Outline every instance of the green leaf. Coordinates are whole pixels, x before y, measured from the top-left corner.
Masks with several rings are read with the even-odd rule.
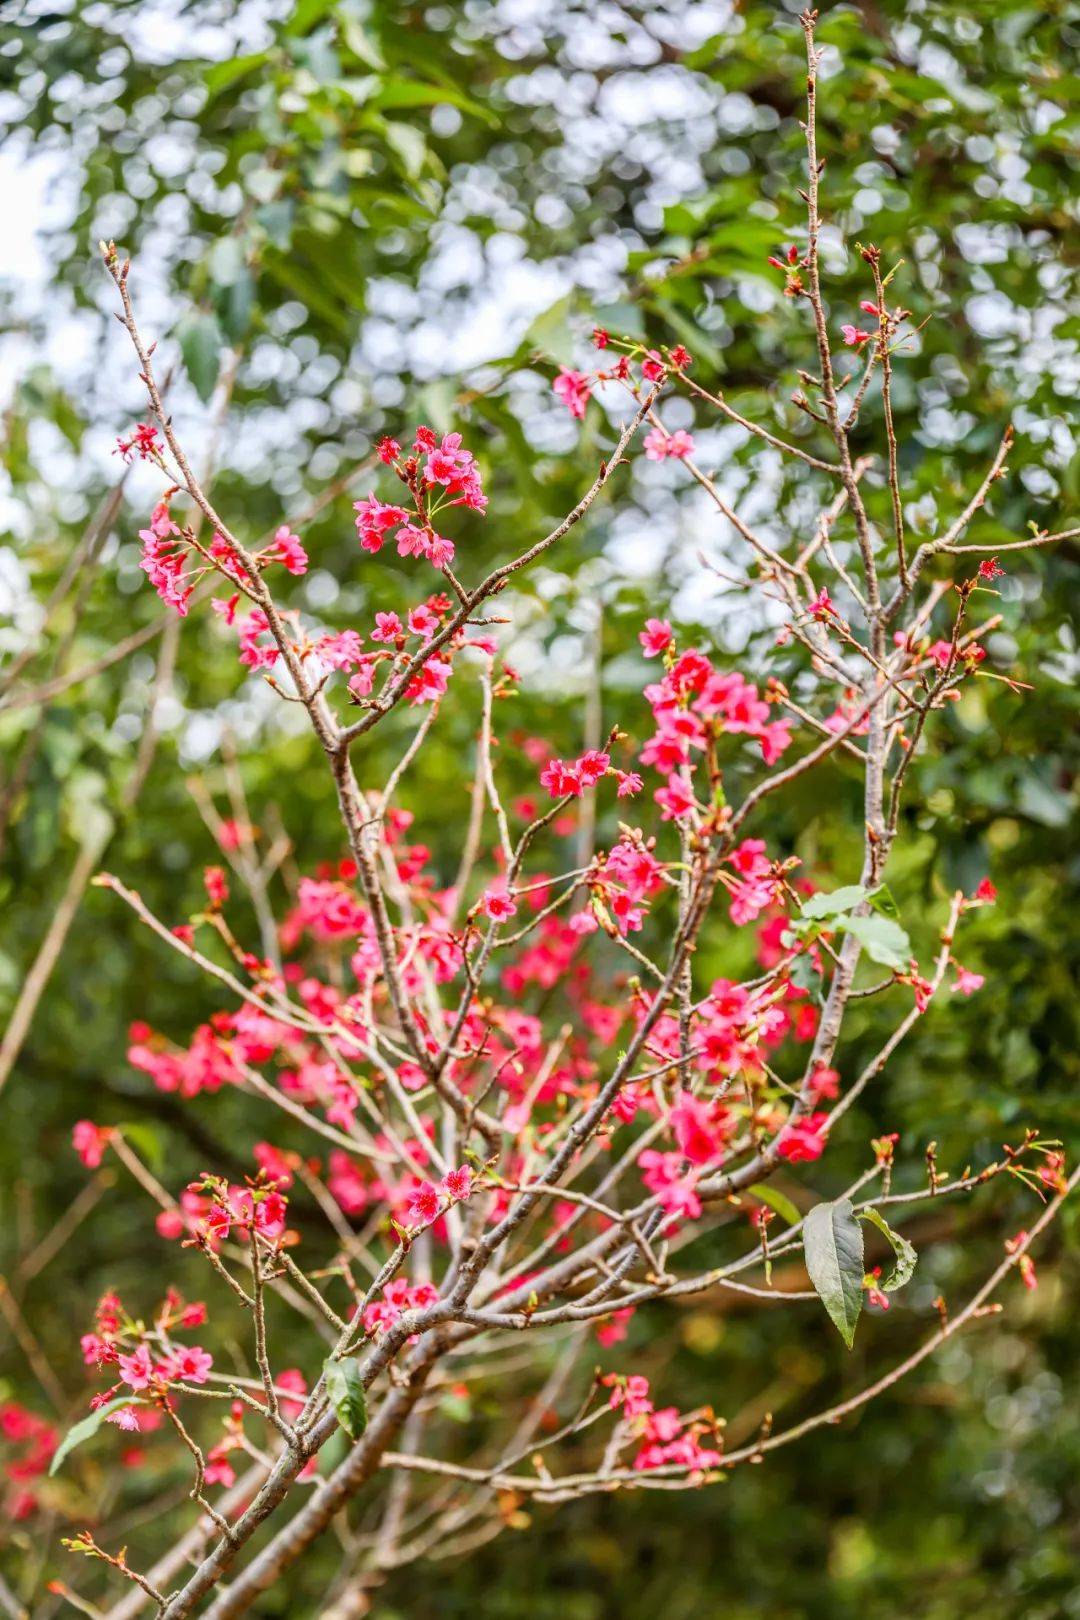
[[[871,905],[875,911],[886,917],[899,921],[899,909],[889,887],[883,884],[869,894],[868,898]]]
[[[414,181],[419,177],[427,161],[428,153],[426,141],[422,132],[404,121],[386,120],[384,130],[386,139],[391,149],[400,161],[409,180]]]
[[[896,1263],[888,1277],[881,1285],[882,1290],[887,1293],[903,1287],[911,1278],[917,1265],[917,1253],[910,1242],[891,1228],[876,1209],[870,1208],[860,1213],[860,1218],[869,1221],[881,1231],[889,1242],[896,1256]]]
[[[137,1122],[124,1122],[117,1127],[122,1136],[130,1143],[156,1173],[163,1168],[165,1161],[164,1149],[157,1131],[149,1123]]]
[[[852,1347],[856,1326],[862,1303],[864,1268],[862,1228],[854,1213],[851,1201],[847,1198],[816,1205],[805,1218],[803,1237],[806,1265],[813,1285],[848,1348]]]
[[[365,1394],[361,1376],[360,1362],[354,1357],[347,1357],[339,1361],[328,1360],[324,1364],[323,1370],[327,1391],[341,1427],[351,1439],[358,1440],[367,1427],[367,1412]]]
[[[869,957],[875,962],[901,972],[907,969],[912,954],[910,940],[904,929],[889,917],[876,916],[845,917],[838,926],[858,939]]]
[[[177,330],[177,336],[188,375],[201,400],[205,403],[211,398],[218,379],[221,342],[221,335],[216,319],[207,315],[190,315],[183,320]]]
[[[49,1470],[50,1477],[55,1475],[64,1460],[75,1448],[94,1435],[110,1414],[125,1407],[143,1405],[143,1402],[128,1396],[119,1396],[107,1402],[71,1428],[64,1437],[53,1456]]]
[[[818,893],[807,900],[802,906],[802,917],[815,920],[834,917],[851,911],[858,905],[867,899],[867,891],[860,885],[847,885],[831,893]]]
[[[562,366],[572,366],[575,355],[574,334],[570,324],[570,299],[565,296],[537,316],[526,331],[522,340],[522,347],[531,350],[539,350]]]
[[[765,1184],[755,1184],[748,1189],[749,1193],[780,1215],[790,1225],[796,1225],[801,1219],[800,1212],[791,1200],[775,1189]]]

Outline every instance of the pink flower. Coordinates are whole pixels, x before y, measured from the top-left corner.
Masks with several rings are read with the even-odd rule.
[[[124,1431],[138,1431],[140,1427],[138,1413],[133,1407],[125,1407],[108,1414],[106,1420]]]
[[[873,334],[849,323],[841,325],[841,330],[845,344],[849,346],[858,347],[870,340]]]
[[[665,365],[658,353],[654,350],[648,350],[642,362],[642,373],[644,378],[649,381],[661,381],[665,376]]]
[[[670,1119],[675,1139],[682,1153],[692,1164],[703,1166],[716,1160],[722,1153],[723,1133],[717,1129],[714,1107],[684,1090],[671,1111]]]
[[[583,785],[587,787],[594,786],[606,773],[610,764],[609,755],[605,752],[594,750],[590,750],[579,758],[576,763]]]
[[[666,787],[654,791],[654,799],[661,807],[663,820],[679,820],[691,814],[695,807],[694,796],[678,774],[673,773],[668,776]]]
[[[413,676],[406,690],[406,695],[413,706],[419,703],[435,701],[445,693],[452,670],[451,663],[432,657],[425,662],[420,671]]]
[[[408,628],[410,633],[430,637],[438,628],[440,620],[427,604],[422,604],[408,611]]]
[[[569,795],[579,798],[582,794],[584,785],[576,765],[569,765],[560,760],[552,759],[541,773],[539,778],[541,785],[545,787],[553,799]]]
[[[410,1227],[422,1227],[431,1224],[438,1216],[440,1209],[440,1201],[438,1191],[431,1183],[422,1183],[409,1195],[407,1214]]]
[[[988,878],[983,878],[975,891],[974,900],[981,903],[993,904],[997,897],[997,890]]]
[[[576,418],[583,418],[590,395],[590,380],[589,375],[563,367],[553,383],[553,389],[570,412]]]
[[[457,1201],[467,1200],[471,1194],[473,1173],[469,1166],[463,1166],[447,1173],[440,1185],[443,1192],[449,1197]]]
[[[616,769],[615,774],[617,781],[617,798],[632,796],[640,792],[644,786],[642,777],[637,772],[626,772]]]
[[[302,576],[307,570],[309,560],[307,554],[298,537],[290,532],[287,525],[283,525],[276,531],[273,546],[263,553],[264,561],[281,561],[289,573],[295,576]]]
[[[121,1379],[136,1391],[146,1390],[154,1376],[154,1369],[149,1350],[145,1344],[141,1344],[133,1355],[119,1355],[118,1360],[118,1368]]]
[[[195,1384],[204,1384],[207,1380],[207,1376],[213,1364],[213,1357],[197,1345],[176,1350],[170,1354],[162,1364],[160,1372],[169,1381],[180,1380]]]
[[[1004,577],[1006,571],[998,565],[996,557],[981,561],[978,570],[979,577],[986,581],[991,582],[998,577]]]
[[[776,1152],[778,1157],[792,1163],[816,1160],[822,1155],[826,1144],[825,1130],[829,1114],[822,1112],[815,1112],[784,1127],[776,1143]]]
[[[387,436],[380,440],[376,448],[376,452],[380,461],[385,465],[390,465],[400,456],[401,450],[400,444],[391,437]]]
[[[375,616],[376,622],[376,628],[371,634],[372,642],[391,642],[403,634],[403,627],[400,619],[395,612],[377,612]]]
[[[682,459],[692,455],[696,446],[693,438],[687,431],[680,429],[671,435],[660,429],[655,429],[645,437],[643,442],[646,458],[658,462],[670,458]]]
[[[349,670],[362,660],[361,646],[363,638],[354,630],[349,629],[338,633],[325,635],[316,642],[315,649],[322,663],[332,670]]]
[[[645,629],[639,633],[639,639],[646,657],[651,658],[658,656],[665,652],[672,642],[673,632],[671,623],[666,620],[651,618],[646,621]]]
[[[953,992],[969,996],[983,987],[986,978],[957,964],[957,978],[952,988]]]
[[[494,888],[490,888],[485,891],[481,902],[483,911],[491,920],[498,921],[506,920],[516,914],[517,907],[514,901],[506,891]]]
[[[83,1120],[76,1123],[72,1132],[72,1145],[87,1168],[96,1169],[101,1163],[105,1148],[113,1133],[109,1127],[98,1127],[88,1120]]]
[[[385,542],[387,530],[396,528],[407,522],[408,515],[402,507],[380,503],[373,493],[365,500],[354,503],[354,509],[357,513],[356,525],[362,547],[372,553],[378,552]]]

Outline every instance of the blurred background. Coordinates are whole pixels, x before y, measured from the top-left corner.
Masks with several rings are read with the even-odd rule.
[[[610,438],[603,407],[575,424],[549,389],[557,365],[589,363],[592,324],[691,350],[696,379],[790,436],[806,426],[788,400],[811,356],[807,320],[765,259],[801,238],[803,44],[794,4],[534,0],[119,3],[31,2],[0,7],[0,762],[0,1394],[64,1429],[88,1398],[77,1341],[107,1287],[148,1311],[166,1278],[201,1296],[206,1280],[189,1255],[155,1236],[148,1197],[115,1163],[87,1172],[70,1146],[75,1120],[127,1124],[171,1190],[206,1166],[242,1176],[267,1125],[238,1094],[180,1103],[127,1065],[127,1026],[140,1019],[181,1040],[219,1005],[212,989],[89,879],[107,866],[171,922],[199,907],[202,867],[217,856],[199,798],[229,814],[224,763],[235,748],[256,824],[293,844],[278,884],[345,854],[323,765],[294,710],[238,671],[234,641],[206,611],[168,620],[138,567],[139,537],[160,483],[112,452],[146,406],[96,246],[110,237],[133,256],[132,284],[182,438],[239,532],[256,537],[290,520],[313,559],[289,598],[316,622],[342,629],[407,600],[409,577],[389,550],[360,564],[350,503],[376,486],[372,444],[422,421],[461,432],[482,463],[492,505],[458,542],[469,579],[569,510]],[[1038,1254],[1040,1280],[861,1415],[705,1492],[604,1498],[546,1511],[463,1560],[400,1571],[379,1596],[379,1614],[506,1620],[689,1620],[705,1610],[734,1620],[1053,1619],[1080,1615],[1080,1511],[1075,1214]],[[896,378],[896,409],[910,522],[927,538],[959,510],[1011,420],[1019,439],[981,538],[1079,522],[1080,7],[1071,0],[875,0],[823,8],[821,113],[827,294],[838,323],[869,293],[854,241],[904,260],[895,293],[927,326]],[[799,1202],[840,1190],[883,1129],[901,1132],[897,1176],[918,1185],[929,1140],[948,1171],[985,1163],[1029,1125],[1080,1144],[1080,863],[1074,831],[1078,758],[1075,542],[1009,566],[991,660],[1035,690],[980,680],[939,721],[915,775],[890,883],[925,960],[951,891],[991,876],[1001,900],[969,925],[961,957],[987,984],[972,1000],[943,994],[809,1177],[779,1183]],[[516,792],[535,788],[534,769],[514,747],[532,734],[573,753],[590,692],[602,692],[604,718],[642,736],[640,620],[666,610],[730,667],[758,668],[772,639],[756,609],[698,559],[739,574],[738,544],[676,463],[637,462],[622,486],[513,595],[519,697],[499,765]],[[626,1344],[583,1356],[649,1373],[682,1409],[710,1401],[746,1439],[769,1410],[786,1423],[858,1388],[925,1337],[937,1293],[962,1302],[1038,1206],[1021,1186],[996,1184],[964,1205],[926,1211],[907,1230],[925,1255],[915,1280],[846,1356],[823,1314],[748,1310],[728,1296],[638,1313]],[[107,1512],[144,1558],[185,1518],[186,1467],[151,1436],[141,1466],[121,1470],[101,1443],[6,1527],[0,1570],[34,1615],[59,1612],[44,1583],[73,1576],[58,1536]],[[813,516],[805,483],[739,430],[677,402],[665,423],[690,428],[729,498],[782,545]],[[848,880],[861,824],[857,772],[841,764],[776,800],[767,836],[818,879]],[[449,704],[406,802],[445,882],[456,868],[475,709]],[[319,1550],[266,1599],[260,1615],[318,1616],[335,1561]],[[845,1078],[878,1048],[886,1025],[874,1002],[859,1005],[840,1055]],[[407,721],[378,730],[358,766],[375,783],[400,753]],[[718,927],[702,971],[744,971],[750,947]],[[482,1446],[489,1395],[462,1412],[459,1447]],[[881,423],[872,404],[859,450],[881,449]]]

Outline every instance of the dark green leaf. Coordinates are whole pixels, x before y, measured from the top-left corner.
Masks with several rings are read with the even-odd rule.
[[[339,1361],[327,1360],[323,1369],[327,1391],[340,1425],[352,1440],[358,1440],[367,1427],[367,1408],[359,1360],[354,1357],[347,1357]]]
[[[851,1348],[862,1303],[864,1268],[862,1228],[855,1217],[851,1201],[847,1198],[816,1205],[805,1218],[803,1237],[806,1265],[813,1285],[847,1346]]]

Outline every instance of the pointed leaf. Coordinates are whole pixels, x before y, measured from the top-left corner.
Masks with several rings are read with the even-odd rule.
[[[822,919],[836,916],[850,911],[867,898],[867,891],[860,885],[848,885],[830,893],[816,893],[802,905],[802,917],[812,919]]]
[[[845,917],[838,926],[858,939],[871,960],[902,973],[908,968],[911,956],[911,945],[908,935],[900,925],[888,917],[875,915],[871,916]]]
[[[790,1225],[796,1225],[801,1219],[800,1212],[791,1200],[775,1189],[765,1184],[755,1184],[748,1189],[749,1193],[780,1215]]]
[[[847,1346],[851,1348],[862,1303],[864,1268],[862,1227],[855,1217],[851,1201],[845,1198],[832,1203],[819,1203],[805,1217],[803,1236],[805,1259],[812,1283]]]
[[[877,1210],[871,1208],[861,1212],[861,1218],[869,1221],[881,1231],[889,1242],[896,1256],[896,1262],[891,1273],[881,1285],[883,1292],[891,1292],[903,1286],[911,1279],[917,1264],[917,1253],[910,1242],[891,1228]]]
[[[107,1402],[71,1428],[64,1437],[52,1458],[49,1470],[50,1477],[54,1475],[70,1452],[86,1440],[93,1436],[110,1414],[122,1408],[145,1404],[129,1396],[120,1396]]]
[[[358,1440],[367,1427],[367,1412],[365,1394],[361,1376],[360,1362],[354,1357],[347,1357],[339,1361],[327,1360],[323,1369],[327,1391],[341,1427],[351,1439]]]

